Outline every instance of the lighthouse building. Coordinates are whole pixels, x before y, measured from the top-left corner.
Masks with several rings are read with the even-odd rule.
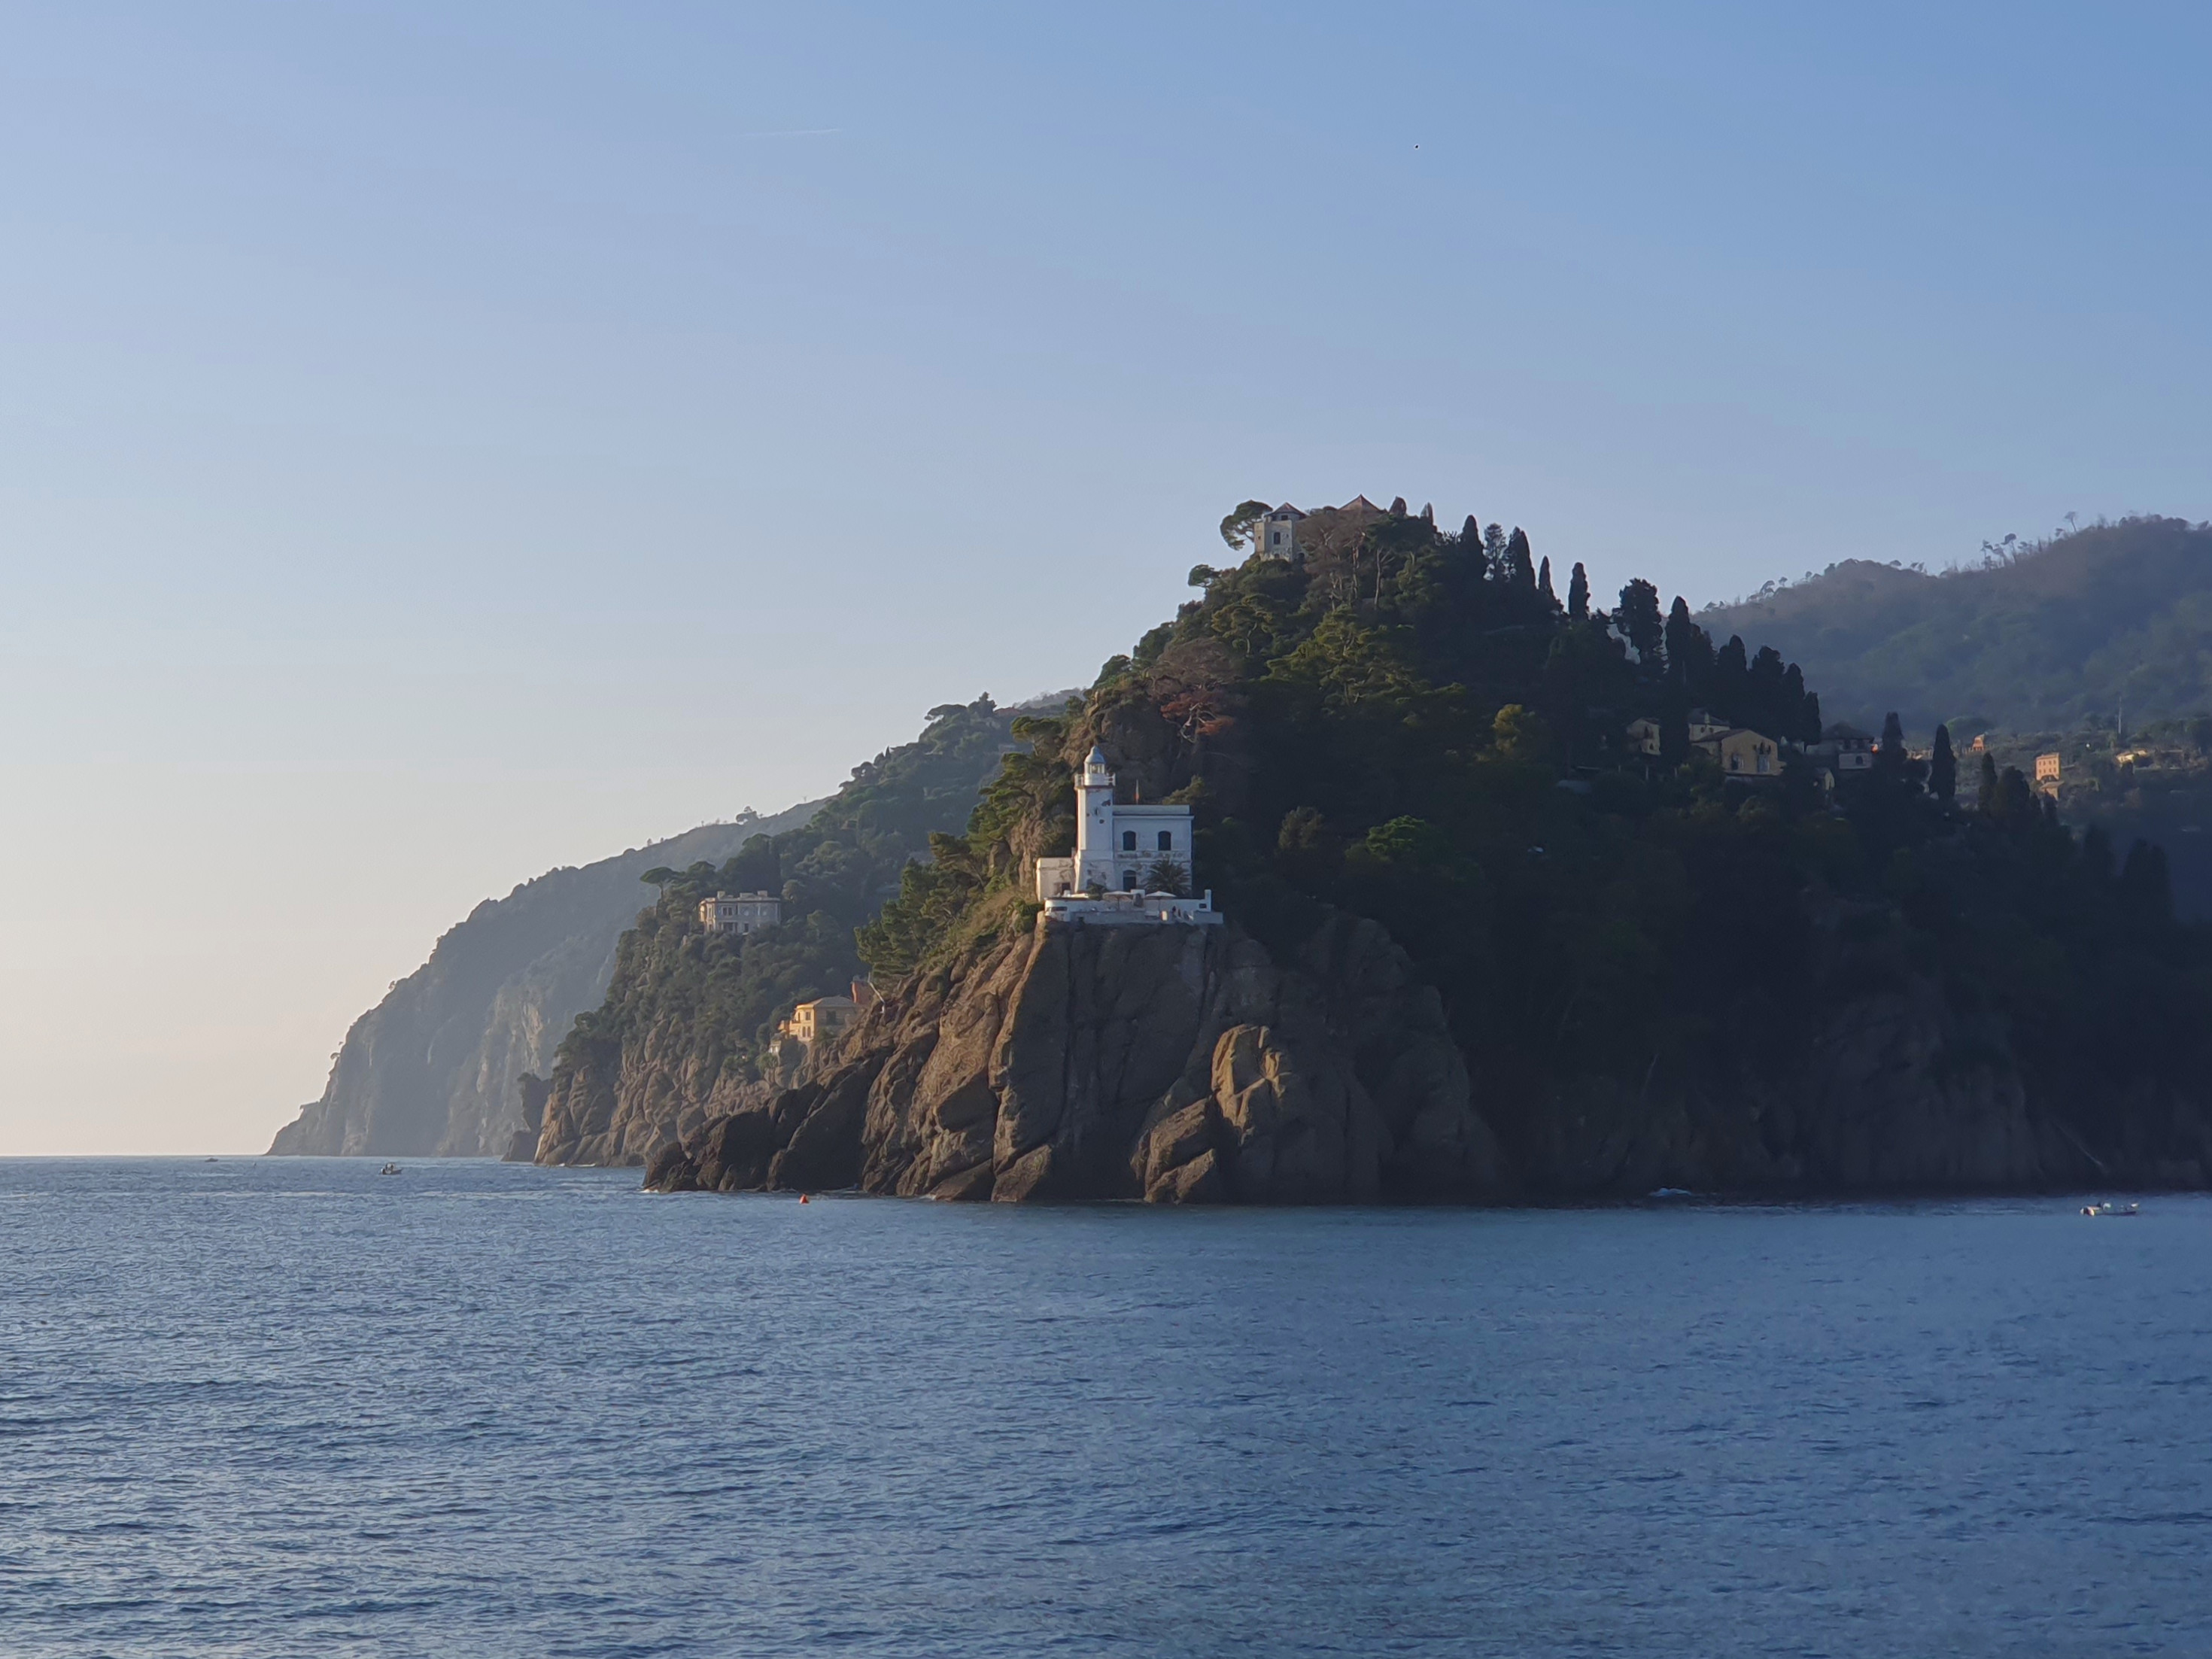
[[[1212,909],[1210,891],[1202,898],[1188,898],[1157,890],[1155,874],[1164,864],[1176,872],[1175,886],[1188,888],[1193,864],[1192,818],[1188,805],[1121,804],[1115,800],[1114,778],[1102,750],[1095,745],[1076,780],[1077,843],[1073,856],[1037,860],[1036,891],[1050,918],[1062,920],[1211,922],[1221,920]]]

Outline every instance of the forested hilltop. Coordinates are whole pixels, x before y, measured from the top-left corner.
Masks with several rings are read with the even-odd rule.
[[[1202,592],[1060,714],[1029,715],[962,836],[940,833],[860,945],[886,999],[794,1089],[708,1109],[657,1177],[662,1186],[839,1183],[943,1195],[1285,1199],[1638,1191],[1664,1184],[1838,1190],[2139,1179],[2201,1183],[2212,1157],[2204,1111],[2212,976],[2204,934],[2174,922],[2158,854],[2069,836],[2014,771],[1959,785],[1892,746],[1833,799],[1794,751],[1770,784],[1730,781],[1677,735],[1690,704],[1785,739],[1818,732],[1817,697],[1778,654],[1714,638],[1640,580],[1600,611],[1577,567],[1564,600],[1524,535],[1469,523],[1455,536],[1399,507],[1315,527],[1302,562],[1261,558],[1191,574]],[[1070,769],[1095,743],[1143,799],[1189,802],[1197,821],[1197,875],[1232,920],[1221,932],[1040,927],[1026,872],[1073,842]],[[1639,714],[1660,720],[1668,752],[1647,757],[1626,738]]]
[[[2069,729],[2088,716],[2112,722],[2124,708],[2134,725],[2212,713],[2212,526],[2163,517],[2138,517],[2058,533],[2040,541],[1990,546],[1981,565],[1938,574],[1869,560],[1849,560],[1704,615],[1717,635],[1734,632],[1769,642],[1799,661],[1826,696],[1830,714],[1872,726],[1888,711],[1900,712],[1907,729],[2044,731]]]

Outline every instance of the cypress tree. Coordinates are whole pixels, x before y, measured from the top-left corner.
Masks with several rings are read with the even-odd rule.
[[[1587,620],[1589,616],[1589,586],[1584,566],[1578,561],[1572,568],[1567,604],[1568,616],[1577,621]]]
[[[1476,517],[1469,514],[1464,521],[1459,538],[1462,548],[1478,553],[1482,550],[1483,538],[1480,526]]]
[[[1822,740],[1824,731],[1820,708],[1817,693],[1807,692],[1803,702],[1801,718],[1802,722],[1799,731],[1799,740],[1808,744],[1815,744]]]
[[[1738,718],[1741,723],[1774,737],[1784,736],[1790,722],[1784,720],[1786,677],[1784,663],[1778,652],[1771,647],[1763,647],[1750,661],[1747,676],[1747,708]]]
[[[1639,661],[1647,673],[1658,668],[1664,628],[1656,586],[1641,578],[1632,580],[1620,591],[1620,606],[1614,623],[1638,655]]]
[[[1777,715],[1778,729],[1775,735],[1780,738],[1804,740],[1802,737],[1803,705],[1806,695],[1802,673],[1799,666],[1792,662],[1785,670]]]
[[[1740,635],[1733,635],[1717,654],[1711,690],[1711,711],[1719,718],[1735,724],[1741,722],[1747,694],[1748,671],[1746,648]]]
[[[1686,683],[1692,647],[1690,638],[1697,625],[1691,618],[1685,599],[1677,594],[1668,611],[1663,630],[1663,647],[1670,672],[1683,678]]]
[[[1999,776],[1993,752],[1985,750],[1982,754],[1979,773],[1978,803],[1979,808],[1984,814],[1994,815],[1996,809],[1999,784]]]
[[[1556,610],[1559,607],[1553,581],[1550,562],[1547,556],[1541,560],[1536,584],[1540,593],[1550,608]]]
[[[1930,763],[1929,784],[1929,792],[1947,810],[1954,804],[1957,781],[1956,762],[1947,724],[1939,724],[1936,730]]]
[[[1534,591],[1535,584],[1535,574],[1532,550],[1528,538],[1521,528],[1516,527],[1511,533],[1507,548],[1508,576],[1512,585],[1517,588]]]
[[[1893,711],[1887,714],[1875,758],[1875,773],[1893,778],[1901,777],[1905,756],[1905,744],[1899,714]]]

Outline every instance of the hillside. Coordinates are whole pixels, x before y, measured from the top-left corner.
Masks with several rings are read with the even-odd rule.
[[[1989,726],[2018,732],[2069,729],[2090,716],[2112,721],[2124,707],[2131,726],[2212,712],[2212,526],[2146,516],[2080,530],[1996,556],[1985,565],[1935,575],[1866,560],[1847,560],[1815,576],[1698,616],[1717,639],[1736,634],[1771,645],[1798,663],[1821,691],[1826,713],[1877,731],[1886,712],[1899,712],[1908,731],[1926,732],[1946,721],[1961,736]]]
[[[550,1072],[556,1047],[578,1014],[602,1000],[612,970],[617,941],[636,915],[642,872],[669,860],[719,860],[737,853],[747,838],[804,824],[820,804],[810,802],[772,818],[710,825],[587,866],[557,869],[518,886],[505,898],[484,901],[437,941],[424,965],[396,984],[347,1031],[322,1096],[277,1134],[271,1153],[380,1156],[486,1155],[502,1152],[525,1117],[516,1081],[525,1073]]]
[[[1108,667],[1065,714],[1030,715],[960,836],[940,833],[859,942],[884,997],[842,1042],[821,1043],[789,1082],[675,1060],[735,1051],[743,1027],[705,1006],[679,964],[705,946],[681,903],[664,903],[626,946],[605,1012],[580,1022],[555,1090],[678,1128],[673,1145],[629,1132],[620,1157],[651,1156],[659,1188],[837,1185],[933,1197],[1262,1202],[1644,1193],[1660,1186],[1809,1192],[2020,1188],[2127,1178],[2199,1186],[2212,1169],[2212,943],[2173,920],[2161,857],[2064,830],[2013,770],[1966,799],[1897,751],[1832,788],[1796,755],[1764,782],[1730,778],[1682,737],[1688,707],[1795,735],[1817,726],[1820,704],[1796,665],[1715,639],[1637,581],[1610,615],[1590,609],[1578,567],[1562,605],[1523,534],[1470,525],[1455,537],[1396,507],[1288,562],[1192,573],[1205,592]],[[1030,872],[1073,841],[1072,768],[1096,744],[1133,799],[1193,807],[1196,873],[1230,917],[1226,927],[1091,930],[1041,917]],[[1659,756],[1626,740],[1632,717],[1659,717]]]
[[[984,698],[933,709],[920,737],[871,761],[802,825],[750,838],[726,860],[652,870],[659,896],[622,938],[607,997],[561,1035],[537,1154],[540,1163],[635,1163],[695,1120],[709,1101],[747,1097],[775,1072],[775,1026],[800,1000],[843,991],[863,969],[854,932],[873,919],[911,860],[926,855],[933,836],[964,826],[979,790],[998,770],[1019,714]],[[749,938],[707,934],[696,921],[697,901],[716,890],[777,890],[784,896],[784,925]]]

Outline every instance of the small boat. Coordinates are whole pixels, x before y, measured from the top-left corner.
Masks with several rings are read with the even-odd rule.
[[[2132,1201],[2117,1206],[2110,1201],[2101,1201],[2095,1204],[2081,1206],[2081,1214],[2090,1217],[2118,1217],[2133,1216],[2139,1213],[2139,1204]]]
[[[401,1173],[400,1167],[396,1163],[387,1162],[378,1173],[382,1176],[393,1176]]]

